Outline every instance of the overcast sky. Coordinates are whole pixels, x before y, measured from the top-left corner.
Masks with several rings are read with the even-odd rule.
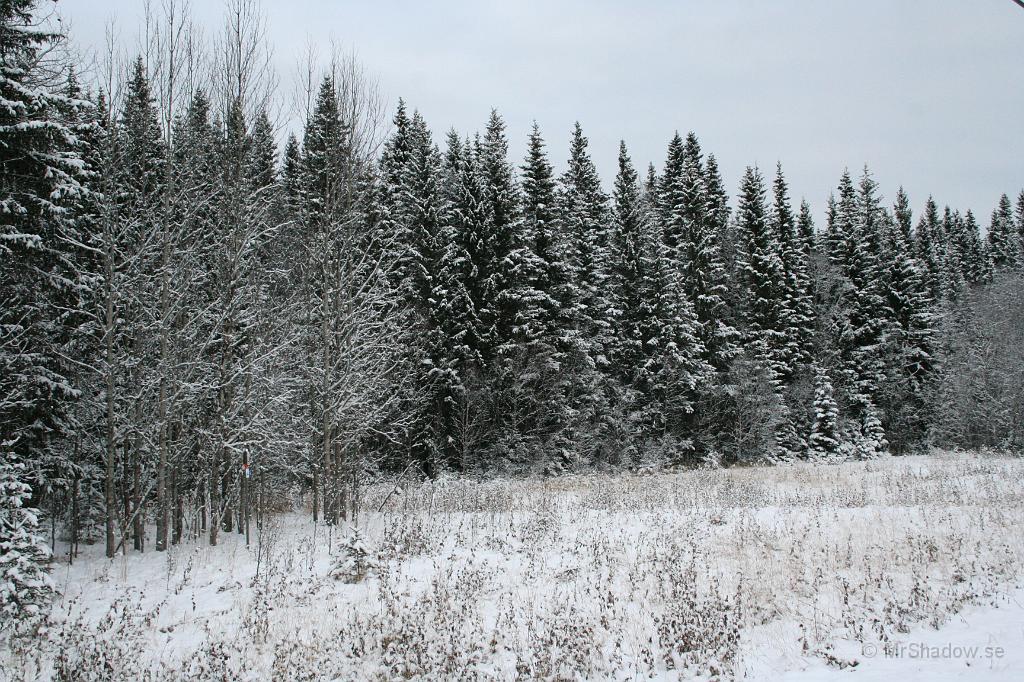
[[[706,151],[715,153],[733,195],[745,165],[757,164],[769,174],[781,160],[795,200],[806,196],[818,214],[845,166],[857,172],[868,163],[890,203],[900,183],[908,190],[917,215],[929,193],[941,204],[974,209],[985,224],[1001,192],[1016,195],[1024,185],[1024,10],[1009,0],[691,0],[566,2],[535,0],[433,2],[321,0],[264,0],[280,78],[290,87],[296,64],[310,41],[328,46],[331,40],[354,50],[392,103],[401,97],[424,114],[439,144],[451,126],[466,134],[483,127],[492,106],[505,117],[516,163],[521,160],[531,120],[538,120],[557,169],[564,168],[572,122],[579,120],[591,142],[592,154],[610,189],[619,140],[624,138],[638,167],[661,163],[672,132],[696,131]],[[71,22],[77,43],[100,46],[106,24],[112,17],[129,48],[142,15],[142,0],[59,0],[58,8]],[[224,5],[218,0],[195,0],[192,9],[197,22],[212,32],[220,25]]]

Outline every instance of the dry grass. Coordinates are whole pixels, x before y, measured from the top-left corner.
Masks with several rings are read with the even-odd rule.
[[[830,466],[790,466],[615,477],[588,476],[539,481],[443,481],[410,487],[373,514],[390,489],[367,491],[363,527],[373,559],[367,578],[351,585],[328,575],[341,559],[337,534],[290,516],[281,520],[256,579],[254,547],[180,548],[163,559],[152,555],[123,564],[97,559],[80,568],[48,634],[11,655],[12,678],[41,670],[62,679],[422,679],[735,678],[755,670],[766,647],[781,661],[817,656],[840,668],[855,662],[834,654],[837,640],[885,642],[922,623],[938,627],[967,604],[992,601],[1018,583],[1024,559],[1024,460],[947,454]],[[144,562],[164,562],[147,574]]]

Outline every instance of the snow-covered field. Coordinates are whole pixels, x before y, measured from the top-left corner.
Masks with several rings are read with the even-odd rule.
[[[390,488],[368,490],[360,523],[372,564],[365,575],[332,576],[332,569],[346,562],[349,530],[314,525],[307,514],[277,516],[248,549],[236,534],[214,549],[197,543],[108,561],[96,545],[72,566],[56,566],[54,578],[61,590],[48,634],[4,654],[5,678],[231,680],[731,678],[761,680],[1024,679],[1024,460],[987,456],[938,454],[831,466],[800,465],[616,477],[566,477],[541,481],[444,481],[408,487],[379,508]]]

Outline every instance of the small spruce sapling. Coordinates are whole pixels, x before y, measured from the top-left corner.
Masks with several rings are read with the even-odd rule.
[[[43,541],[37,536],[38,524],[37,510],[26,506],[31,496],[31,488],[19,478],[25,466],[5,457],[0,460],[0,630],[19,622],[38,616],[55,587],[46,570],[46,566],[50,553]]]
[[[362,581],[375,566],[375,561],[370,555],[364,537],[357,527],[350,527],[350,534],[341,541],[339,548],[339,555],[330,574],[337,580],[341,580],[347,583],[357,583]]]

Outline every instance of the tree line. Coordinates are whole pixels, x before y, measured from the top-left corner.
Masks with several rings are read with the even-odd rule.
[[[842,174],[819,229],[807,202],[793,203],[781,164],[769,174],[749,166],[731,199],[716,161],[693,133],[671,138],[663,164],[637,169],[622,142],[612,191],[604,189],[580,124],[571,131],[569,160],[558,175],[535,123],[524,160],[510,160],[504,121],[495,110],[480,134],[448,133],[440,146],[422,116],[399,101],[385,136],[385,110],[371,81],[351,59],[334,59],[322,74],[309,67],[302,130],[279,148],[262,20],[246,0],[231,3],[226,28],[205,54],[173,2],[154,23],[143,53],[120,69],[114,59],[84,84],[58,47],[65,38],[40,23],[32,0],[0,3],[0,263],[0,502],[4,545],[0,605],[7,614],[25,612],[46,589],[44,538],[105,543],[107,556],[203,538],[216,545],[221,533],[244,533],[285,500],[304,495],[315,519],[333,524],[358,514],[360,485],[385,473],[494,475],[673,465],[728,465],[795,460],[834,461],[910,452],[926,444],[1015,449],[1022,447],[1024,198],[1001,197],[984,234],[977,218],[928,200],[916,221],[902,188],[888,206],[869,170]]]

